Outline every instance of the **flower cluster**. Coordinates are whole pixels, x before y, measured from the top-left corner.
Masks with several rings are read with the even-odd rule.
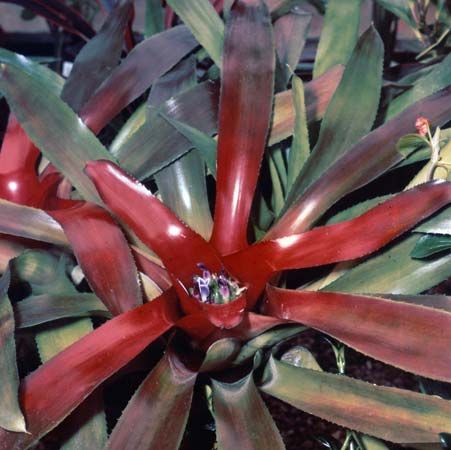
[[[197,275],[193,276],[193,286],[189,290],[190,295],[204,303],[213,304],[226,304],[238,298],[246,289],[245,287],[240,287],[237,281],[227,274],[226,270],[222,270],[219,274],[210,272],[201,262],[198,266],[202,271],[202,275]]]

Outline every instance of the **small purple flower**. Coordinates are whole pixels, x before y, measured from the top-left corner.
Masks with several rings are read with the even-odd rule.
[[[193,287],[189,289],[190,295],[204,303],[221,304],[228,303],[236,299],[244,292],[246,288],[240,287],[236,280],[235,280],[228,275],[224,269],[218,274],[210,272],[201,262],[197,266],[202,272],[201,276],[197,275],[193,276]]]

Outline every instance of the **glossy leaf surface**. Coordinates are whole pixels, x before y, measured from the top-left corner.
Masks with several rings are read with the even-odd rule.
[[[343,376],[295,367],[278,361],[272,358],[266,367],[262,383],[259,387],[265,392],[282,400],[297,408],[348,428],[364,432],[394,442],[406,443],[421,442],[438,442],[440,430],[451,428],[451,402],[425,395],[394,388],[377,386]]]
[[[436,182],[422,185],[414,189],[401,193],[354,219],[336,224],[319,227],[304,233],[258,243],[225,259],[226,264],[238,278],[253,283],[248,297],[253,300],[268,280],[271,273],[282,270],[318,266],[362,257],[372,253],[390,242],[398,236],[451,201],[451,184],[443,182]]]
[[[10,433],[0,429],[0,447],[15,450],[22,449],[39,438],[57,425],[100,384],[141,352],[148,345],[171,327],[177,318],[172,291],[168,291],[158,299],[120,315],[90,333],[56,356],[25,378],[21,385],[21,402],[30,435]]]
[[[58,320],[63,318],[96,316],[110,318],[111,315],[106,308],[103,302],[97,298],[94,294],[75,294],[73,295],[44,295],[30,296],[14,305],[14,311],[18,328],[26,328],[53,321]]]
[[[218,381],[213,381],[213,402],[218,443],[219,448],[226,450],[234,450],[238,448],[245,450],[281,450],[285,449],[281,436],[269,412],[259,394],[255,386],[252,373],[232,384],[223,383]]]
[[[119,62],[123,45],[125,29],[133,11],[133,5],[131,1],[125,1],[119,4],[106,20],[96,36],[91,39],[82,49],[78,54],[75,60],[70,74],[64,86],[61,96],[62,100],[68,103],[77,113],[90,98],[103,81],[111,72]]]
[[[0,89],[6,97],[10,107],[26,132],[32,140],[42,152],[55,166],[78,190],[86,200],[99,201],[94,188],[88,177],[82,172],[86,161],[99,158],[112,159],[109,153],[77,116],[69,106],[59,99],[58,95],[54,90],[54,83],[33,75],[31,68],[39,64],[30,61],[25,58],[15,58],[8,53],[0,55]]]
[[[159,200],[155,197],[142,185],[127,175],[122,170],[106,161],[90,162],[85,170],[93,180],[102,198],[115,215],[129,225],[141,240],[161,258],[167,270],[188,287],[191,283],[193,274],[197,273],[198,269],[197,264],[202,263],[210,270],[217,273],[222,269],[222,264],[214,249],[201,237],[184,224]]]
[[[13,114],[10,114],[7,126],[1,147],[0,156],[0,197],[7,200],[20,204],[24,204],[32,206],[40,206],[59,178],[56,174],[40,182],[36,169],[37,161],[39,157],[39,151],[33,144],[16,119]]]
[[[162,359],[140,386],[130,401],[113,431],[106,447],[109,450],[122,450],[126,448],[132,448],[136,450],[171,450],[178,449],[184,434],[190,408],[194,385],[197,374],[185,367],[178,357],[169,351]]]
[[[395,144],[402,136],[411,132],[416,119],[420,113],[431,120],[431,122],[440,125],[448,120],[451,109],[451,86],[409,107],[395,118],[373,131],[363,138],[355,145],[327,171],[307,190],[303,196],[279,221],[270,231],[267,237],[273,238],[298,233],[307,229],[334,203],[345,195],[375,179],[404,158],[396,149]]]
[[[245,1],[238,0],[232,9],[226,30],[219,115],[219,131],[217,165],[217,184],[214,223],[211,241],[221,254],[227,254],[244,248],[247,244],[247,225],[267,136],[271,112],[275,56],[269,12],[261,0]]]
[[[297,321],[326,333],[336,338],[359,351],[402,369],[435,379],[446,381],[451,380],[451,359],[447,357],[446,349],[449,345],[450,337],[447,332],[451,321],[451,314],[442,310],[379,298],[326,292],[293,291],[268,287],[267,313],[286,319]]]
[[[451,237],[447,235],[424,235],[420,237],[411,254],[412,258],[426,258],[432,255],[451,249]]]
[[[24,417],[21,411],[18,398],[19,382],[19,377],[16,362],[16,348],[14,336],[15,327],[15,323],[13,311],[8,295],[8,290],[10,283],[10,272],[6,271],[0,280],[0,346],[1,350],[0,357],[0,375],[2,382],[0,401],[0,427],[15,432],[26,432],[26,426]]]
[[[320,36],[313,74],[315,78],[321,75],[326,71],[337,64],[346,64],[353,50],[358,38],[360,18],[361,0],[330,0],[327,5],[323,28]]]
[[[179,26],[155,35],[138,44],[102,84],[80,112],[80,116],[88,127],[96,133],[100,130],[126,106],[144,92],[157,79],[172,67],[182,58],[196,47],[197,43],[186,27]]]

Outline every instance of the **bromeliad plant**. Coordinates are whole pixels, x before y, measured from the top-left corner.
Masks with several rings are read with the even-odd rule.
[[[289,91],[274,95],[274,84],[281,91],[288,79],[285,64],[292,65],[292,49],[284,38],[294,24],[305,31],[305,16],[300,22],[298,12],[271,18],[282,2],[255,0],[236,0],[229,14],[222,48],[222,21],[208,2],[199,2],[212,20],[206,22],[193,18],[185,1],[168,1],[221,69],[221,81],[196,84],[194,59],[184,58],[198,46],[185,27],[176,27],[143,41],[102,81],[87,75],[96,50],[108,47],[118,60],[121,46],[118,40],[130,14],[130,1],[119,5],[103,28],[78,57],[71,77],[62,88],[61,78],[20,56],[2,50],[0,57],[0,89],[25,132],[11,145],[17,127],[12,116],[0,154],[23,152],[34,143],[51,163],[43,173],[60,172],[35,203],[2,190],[0,231],[12,235],[53,245],[49,254],[43,246],[32,255],[51,271],[58,245],[72,250],[95,296],[78,292],[57,263],[54,283],[31,276],[30,252],[13,259],[2,280],[2,341],[8,349],[0,363],[9,411],[0,418],[0,449],[27,449],[62,423],[58,433],[73,433],[64,448],[177,449],[183,440],[193,396],[209,390],[219,449],[284,449],[284,444],[258,390],[343,426],[394,442],[413,444],[438,443],[441,433],[451,432],[451,403],[441,398],[369,384],[343,376],[291,365],[279,359],[276,344],[311,327],[377,359],[418,375],[446,382],[451,381],[451,319],[448,297],[414,296],[449,275],[449,255],[432,262],[410,262],[409,249],[416,236],[400,237],[451,202],[451,183],[432,181],[385,199],[358,204],[328,224],[318,225],[326,212],[344,196],[413,157],[395,147],[397,140],[412,130],[420,113],[436,126],[446,123],[451,115],[449,86],[425,98],[397,97],[400,114],[370,132],[379,100],[383,51],[377,33],[371,28],[359,38],[352,53],[342,50],[346,69],[329,67],[337,61],[324,55],[317,64],[318,77],[304,87],[299,79],[293,78],[293,101]],[[49,330],[36,332],[43,365],[22,379],[17,401],[17,375],[14,362],[13,317],[7,294],[10,271],[30,284],[33,296],[15,304],[18,326],[32,326],[59,319],[99,314],[112,318],[94,329],[88,318],[52,326],[50,339],[62,333],[72,345],[49,353]],[[153,342],[167,346],[164,354],[132,397],[106,442],[100,386],[120,370],[148,369],[148,360],[136,360]],[[312,285],[296,290],[284,288],[284,271],[316,267],[367,258],[319,291]],[[148,111],[137,109],[107,151],[94,135],[133,100],[151,86]],[[13,173],[5,170],[1,182],[11,190],[11,181],[25,191],[37,177],[35,166],[19,158]],[[271,226],[260,172],[263,159],[270,174],[273,212],[278,215]],[[205,164],[216,181],[214,220],[211,225],[205,185]],[[306,120],[324,116],[315,148],[310,153]],[[373,254],[391,243],[388,253],[393,265],[408,257],[395,280],[384,260],[386,253]],[[161,200],[135,178],[145,179],[154,173]],[[289,151],[279,142],[295,133]],[[217,165],[215,143],[208,135],[215,132],[218,117]],[[143,55],[158,55],[151,69]],[[401,271],[407,268],[416,281],[404,280]],[[349,36],[349,47],[358,37]]]

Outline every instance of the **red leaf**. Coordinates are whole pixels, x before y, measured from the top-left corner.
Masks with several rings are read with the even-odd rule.
[[[80,115],[88,127],[96,134],[127,105],[143,93],[157,79],[171,68],[182,58],[196,47],[197,43],[185,26],[179,26],[151,37],[137,45],[105,81],[82,109]]]
[[[218,165],[214,227],[211,241],[221,254],[229,254],[247,247],[247,228],[249,215],[267,137],[273,98],[275,56],[269,12],[262,0],[245,1],[237,0],[232,8],[226,31],[224,47],[222,79],[219,113]]]
[[[266,312],[277,317],[296,321],[324,332],[358,350],[375,358],[408,371],[438,380],[451,381],[451,356],[449,350],[451,339],[451,314],[441,310],[379,298],[338,293],[293,291],[276,288],[269,286],[267,292]]]
[[[8,432],[0,428],[0,448],[9,449],[23,449],[55,427],[99,385],[140,353],[153,341],[169,329],[177,319],[177,315],[173,291],[168,291],[151,302],[120,315],[101,326],[64,350],[24,379],[21,386],[21,402],[28,429],[32,434],[28,435]]]
[[[142,272],[150,278],[153,282],[157,284],[160,289],[164,291],[170,288],[172,284],[170,277],[165,269],[155,262],[151,260],[137,247],[133,247],[132,252],[138,268]]]
[[[420,221],[431,215],[451,201],[451,183],[432,182],[404,192],[377,206],[357,218],[336,224],[319,227],[307,232],[255,244],[247,249],[225,258],[226,267],[241,281],[249,283],[248,299],[251,307],[263,289],[265,284],[273,273],[284,270],[312,267],[363,257],[379,249]]]
[[[286,320],[268,316],[257,314],[250,312],[246,312],[240,324],[234,328],[229,330],[223,329],[216,329],[212,334],[208,335],[202,343],[203,348],[210,346],[214,342],[221,339],[230,338],[235,338],[243,341],[247,341],[259,335],[272,328],[288,322]]]
[[[222,263],[214,249],[200,236],[179,220],[167,207],[148,191],[145,187],[122,171],[119,167],[107,161],[93,161],[88,163],[86,171],[94,183],[102,199],[109,208],[134,231],[141,240],[161,258],[167,271],[186,285],[191,285],[192,277],[198,270],[197,264],[201,263],[214,272],[219,272],[222,268]]]
[[[246,300],[246,293],[243,294],[229,303],[223,304],[216,304],[204,303],[190,295],[186,290],[186,288],[178,283],[175,283],[175,288],[179,298],[181,307],[186,314],[191,315],[202,315],[213,325],[221,329],[230,329],[235,327],[240,324],[244,316],[247,301]]]
[[[105,304],[112,314],[117,315],[142,304],[138,275],[134,261],[126,239],[118,226],[107,212],[94,204],[86,203],[78,203],[70,208],[51,211],[48,212],[54,219],[60,223],[71,244],[74,253],[92,289]]]
[[[46,177],[40,182],[36,169],[37,161],[40,155],[39,151],[31,141],[15,117],[12,113],[9,118],[8,124],[2,144],[0,155],[0,197],[13,202],[29,206],[40,207],[47,197],[55,188],[56,183],[60,181],[60,176],[56,174]]]

